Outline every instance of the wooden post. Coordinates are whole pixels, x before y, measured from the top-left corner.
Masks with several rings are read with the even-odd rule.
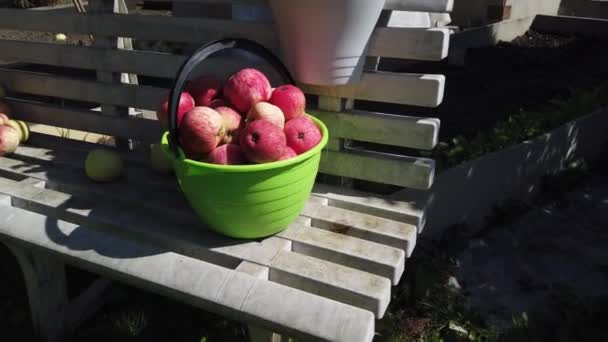
[[[126,14],[128,11],[124,0],[90,0],[89,5],[90,13],[121,13]],[[131,38],[103,36],[95,36],[93,46],[101,48],[114,49],[123,48],[132,49]],[[137,79],[135,75],[130,75],[113,72],[97,71],[97,77],[100,82],[107,83],[124,83],[137,84]],[[101,111],[103,115],[114,116],[129,116],[131,112],[130,108],[111,105],[113,104],[101,104]],[[133,141],[120,139],[116,139],[117,146],[123,148],[134,148]]]
[[[68,302],[64,264],[46,253],[34,251],[11,244],[6,244],[15,256],[22,270],[27,290],[33,327],[43,340],[47,342],[61,341],[66,334],[68,325],[65,314]]]

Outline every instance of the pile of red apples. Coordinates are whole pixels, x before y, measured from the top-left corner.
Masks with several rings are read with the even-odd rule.
[[[272,88],[268,79],[261,71],[251,68],[245,68],[230,76],[225,82],[211,76],[201,76],[189,82],[180,96],[177,121],[179,134],[179,142],[187,158],[208,163],[228,165],[257,164],[290,159],[313,148],[321,141],[322,133],[316,125],[305,112],[306,102],[304,94],[298,87],[288,84]],[[157,115],[163,126],[168,127],[168,94],[163,101]]]

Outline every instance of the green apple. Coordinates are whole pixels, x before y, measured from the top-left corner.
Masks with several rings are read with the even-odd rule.
[[[20,141],[21,143],[26,142],[29,138],[29,134],[30,132],[29,127],[25,122],[18,120],[10,120],[5,124],[7,125],[14,128],[15,129],[20,133]]]
[[[123,171],[123,163],[119,154],[114,151],[107,149],[96,149],[89,152],[85,162],[85,170],[88,177],[94,181],[103,182],[109,182],[118,179],[121,175]]]
[[[153,169],[158,172],[164,174],[168,174],[172,172],[173,168],[171,162],[162,150],[161,144],[152,144],[150,147],[150,162]]]

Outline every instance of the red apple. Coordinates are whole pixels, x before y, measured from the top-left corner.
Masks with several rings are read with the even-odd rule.
[[[182,92],[180,96],[178,107],[178,128],[182,120],[185,113],[191,110],[195,107],[195,102],[191,95],[186,92]],[[167,94],[162,101],[160,110],[157,113],[157,117],[163,126],[163,127],[168,128],[169,124],[168,111],[169,113],[169,94]]]
[[[14,152],[17,148],[19,144],[21,137],[20,133],[17,130],[10,126],[0,126],[0,156],[8,155]]]
[[[285,126],[285,132],[288,146],[292,148],[297,154],[301,154],[311,149],[319,143],[322,137],[321,132],[312,120],[308,116],[304,115],[287,122]]]
[[[284,115],[286,121],[288,121],[304,114],[306,103],[305,94],[297,87],[289,84],[277,87],[272,93],[270,100],[268,102],[280,108]]]
[[[276,161],[282,156],[286,147],[286,140],[284,131],[274,124],[266,120],[258,120],[248,124],[241,135],[240,140],[240,144],[243,152],[249,161],[257,163],[263,163]]]
[[[247,114],[247,122],[252,122],[258,120],[266,120],[276,125],[281,128],[284,128],[285,122],[285,118],[280,108],[276,106],[266,102],[260,102],[251,107],[251,108]]]
[[[297,156],[297,154],[293,149],[288,146],[287,146],[283,154],[278,160],[287,160]]]
[[[266,101],[270,98],[271,86],[269,81],[263,73],[253,68],[246,68],[232,75],[226,82],[223,89],[224,97],[239,111],[244,113],[248,112],[251,107],[257,103],[262,101]]]
[[[222,87],[222,82],[214,77],[208,76],[200,76],[189,83],[185,90],[187,92],[191,94],[195,102],[196,106],[209,106],[212,101],[221,95]]]
[[[215,164],[228,165],[239,165],[246,164],[247,161],[239,146],[234,144],[226,144],[218,147],[209,153],[205,159],[206,162]]]
[[[211,108],[215,109],[215,108],[223,106],[228,106],[228,103],[223,99],[213,99],[208,106]]]
[[[183,118],[182,123],[179,128],[180,143],[188,158],[198,160],[203,156],[215,149],[225,135],[225,130],[222,116],[217,111],[207,107],[196,107],[185,114]]]
[[[239,144],[239,134],[243,120],[241,115],[230,107],[221,106],[214,109],[222,116],[226,133],[221,143],[228,144],[232,143],[235,144]]]

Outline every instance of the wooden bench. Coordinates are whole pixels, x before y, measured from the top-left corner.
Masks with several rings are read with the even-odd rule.
[[[375,319],[382,318],[390,301],[391,287],[399,282],[424,220],[424,213],[413,204],[385,201],[381,196],[319,183],[298,220],[280,234],[260,241],[238,241],[218,236],[206,230],[184,200],[174,178],[155,174],[148,165],[147,146],[160,138],[161,130],[158,121],[132,114],[155,110],[168,89],[157,86],[120,83],[121,73],[137,74],[139,78],[172,79],[187,56],[175,54],[117,48],[116,37],[183,42],[197,44],[225,36],[250,38],[279,51],[277,39],[271,24],[220,19],[184,18],[156,15],[118,14],[112,0],[91,0],[87,14],[77,13],[0,9],[0,29],[90,34],[96,38],[92,47],[27,41],[0,40],[0,59],[20,61],[20,68],[0,67],[0,80],[16,118],[29,122],[102,134],[129,142],[116,148],[125,160],[125,176],[119,181],[103,185],[92,182],[84,175],[83,166],[87,152],[100,145],[35,132],[13,155],[0,157],[0,238],[15,254],[25,275],[34,326],[47,341],[57,341],[90,315],[100,305],[98,297],[113,279],[156,292],[249,324],[252,339],[269,340],[275,332],[305,340],[368,341],[373,339]],[[358,86],[335,88],[301,85],[319,104],[311,113],[325,121],[333,137],[328,149],[324,151],[320,169],[323,174],[426,190],[433,184],[434,160],[381,152],[385,146],[429,150],[436,146],[439,127],[438,119],[357,110],[358,100],[434,107],[441,103],[445,81],[443,76],[382,72],[375,70],[377,57],[441,61],[447,54],[449,31],[442,29],[377,27],[369,44],[369,66]],[[67,301],[65,263],[100,274],[101,278],[74,300]],[[451,1],[387,1],[387,9],[448,11]],[[353,147],[357,141],[368,143],[367,150]]]

